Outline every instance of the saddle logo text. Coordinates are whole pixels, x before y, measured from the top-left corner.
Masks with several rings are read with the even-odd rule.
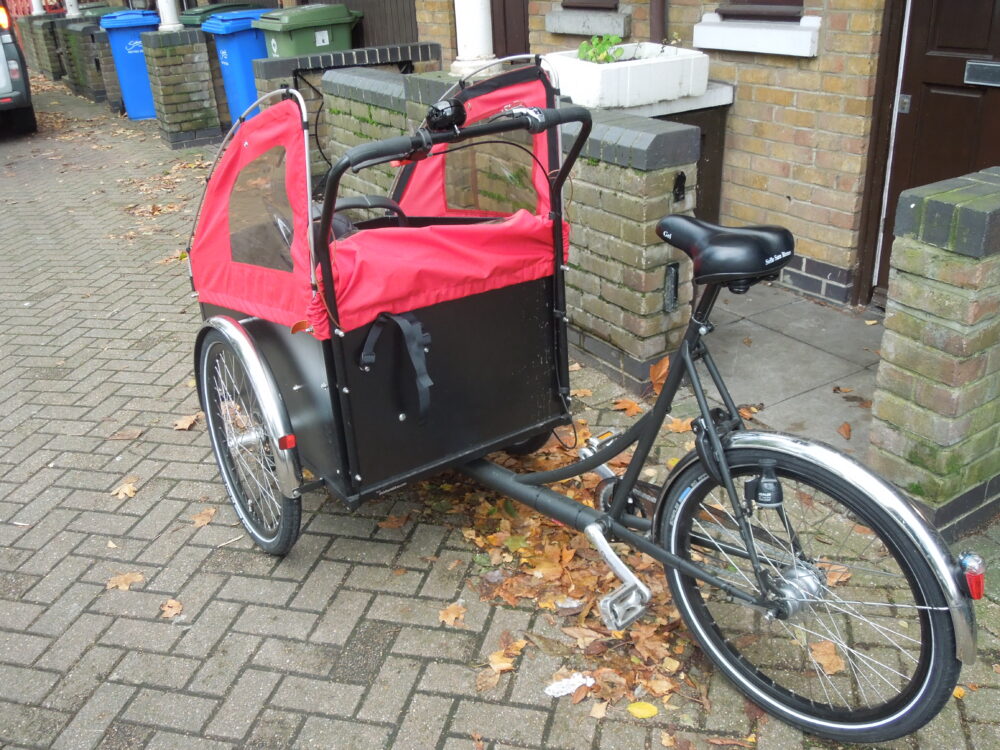
[[[770,265],[777,261],[789,256],[792,253],[789,251],[784,251],[784,252],[777,254],[765,259],[765,265]]]

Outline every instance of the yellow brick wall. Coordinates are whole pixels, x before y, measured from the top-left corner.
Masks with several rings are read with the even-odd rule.
[[[864,175],[867,164],[878,46],[885,0],[805,0],[806,14],[822,17],[817,58],[804,58],[706,50],[711,59],[710,77],[735,85],[735,100],[728,119],[723,181],[721,222],[734,224],[771,223],[787,226],[796,236],[799,254],[848,269],[856,265]],[[719,4],[697,0],[670,0],[670,31],[680,35],[685,46],[692,44],[693,25]]]
[[[531,0],[528,5],[529,23],[529,40],[531,52],[543,54],[549,52],[578,48],[580,42],[587,38],[583,36],[553,35],[545,31],[545,16],[550,12],[561,8],[561,0]],[[647,41],[649,33],[649,1],[631,2],[619,1],[619,13],[631,13],[631,35],[624,41]]]
[[[447,70],[454,59],[456,54],[456,45],[454,11],[453,0],[415,0],[416,16],[418,31],[418,42],[435,42],[441,45],[442,51],[442,69]]]

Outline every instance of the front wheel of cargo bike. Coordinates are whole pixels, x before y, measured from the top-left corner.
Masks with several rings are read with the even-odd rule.
[[[248,534],[265,551],[274,555],[284,555],[289,551],[298,537],[301,515],[301,499],[285,497],[280,487],[276,467],[277,435],[270,434],[262,411],[261,384],[255,383],[241,355],[218,330],[209,330],[202,343],[199,361],[199,388],[213,450],[231,501]]]
[[[758,580],[748,557],[752,544],[774,597],[784,601],[788,617],[782,620],[731,599],[720,589],[668,568],[666,572],[675,603],[703,650],[745,695],[770,714],[808,733],[840,741],[870,743],[890,740],[912,733],[935,717],[953,691],[961,665],[955,655],[955,634],[940,586],[921,552],[873,498],[814,462],[768,449],[736,448],[726,451],[737,491],[742,496],[746,482],[762,476],[761,462],[771,463],[784,493],[779,508],[756,508],[749,520],[751,544],[744,543],[727,493],[695,462],[667,488],[658,539],[669,550],[752,594]]]

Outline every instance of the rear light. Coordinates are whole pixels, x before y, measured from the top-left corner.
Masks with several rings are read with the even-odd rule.
[[[8,12],[5,7],[0,6],[0,30],[9,30],[10,26],[10,17]]]
[[[983,598],[985,586],[985,562],[981,556],[975,553],[968,551],[961,554],[959,558],[959,566],[964,576],[968,594],[974,601]]]
[[[8,60],[8,65],[10,77],[13,80],[19,80],[21,77],[21,71],[18,62],[14,60]]]
[[[283,450],[288,450],[296,447],[297,443],[296,438],[294,434],[288,434],[278,438],[278,447]]]

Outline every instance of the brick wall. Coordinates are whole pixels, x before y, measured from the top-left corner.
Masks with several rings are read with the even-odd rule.
[[[120,87],[113,57],[108,39],[107,31],[100,29],[93,33],[94,59],[95,68],[99,70],[104,86],[106,100],[109,107],[112,111],[119,114],[125,111]]]
[[[55,33],[55,19],[47,17],[32,17],[31,25],[34,41],[34,48],[37,65],[37,70],[51,80],[58,80],[63,76],[64,72],[61,59],[59,55]]]
[[[31,23],[33,16],[19,16],[15,20],[19,40],[28,68],[33,72],[38,71],[38,62],[35,53],[35,38]]]
[[[418,40],[422,42],[432,42],[440,45],[442,53],[441,58],[443,66],[447,69],[455,57],[456,53],[456,42],[453,0],[415,0],[417,25],[418,29]]]
[[[200,30],[191,29],[175,32],[146,32],[141,35],[159,129],[162,139],[174,149],[213,142],[220,139],[221,135],[218,111],[213,88],[205,36]]]
[[[721,222],[734,224],[771,223],[788,227],[796,235],[798,259],[783,273],[782,281],[802,290],[841,302],[848,301],[853,282],[851,271],[857,262],[863,182],[870,142],[870,126],[880,30],[884,0],[805,0],[805,13],[822,17],[818,56],[806,58],[708,50],[711,60],[710,77],[735,85],[735,100],[729,114],[725,152]],[[718,4],[699,0],[670,0],[670,30],[691,45],[693,25]]]
[[[554,34],[546,31],[546,16],[562,11],[561,0],[532,0],[529,4],[529,40],[531,52],[543,54],[549,52],[575,48],[590,35]],[[625,41],[647,41],[649,37],[649,1],[640,2],[619,2],[618,12],[600,11],[575,11],[576,13],[603,16],[616,14],[629,16],[628,25],[629,33],[617,35],[623,37]]]
[[[886,320],[872,413],[870,462],[874,468],[932,508],[938,525],[948,527],[953,535],[969,529],[994,515],[1000,507],[1000,166],[982,172],[903,192],[896,215],[896,239],[892,249]]]
[[[595,112],[593,131],[566,189],[567,218],[572,227],[567,276],[567,308],[570,321],[569,341],[574,355],[608,372],[617,381],[637,391],[648,379],[649,366],[677,342],[687,321],[692,284],[690,261],[654,236],[654,223],[666,213],[686,211],[693,207],[699,141],[697,128],[644,118]],[[439,76],[397,76],[376,70],[331,70],[323,78],[324,108],[328,114],[320,131],[328,153],[337,154],[349,147],[409,131],[422,122],[427,106],[440,98],[451,81]],[[340,195],[385,194],[392,184],[395,170],[386,165],[344,175]],[[479,191],[492,184],[488,156],[477,163]],[[687,175],[684,199],[676,203],[671,196],[678,171]],[[564,148],[569,146],[576,127],[564,127]],[[664,314],[665,297],[671,299],[671,312]],[[499,191],[488,200],[504,200]]]

